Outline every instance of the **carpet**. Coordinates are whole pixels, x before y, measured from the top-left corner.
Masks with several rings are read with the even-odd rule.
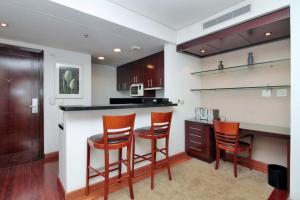
[[[238,177],[235,179],[233,172],[233,167],[232,163],[220,161],[220,166],[218,170],[214,170],[214,163],[210,164],[195,159],[191,159],[183,163],[176,165],[171,168],[173,179],[172,181],[168,181],[167,170],[155,175],[155,187],[152,192],[150,188],[150,177],[133,185],[135,200],[266,200],[271,193],[273,188],[267,184],[267,175],[253,170],[251,171],[247,168],[239,166],[238,169]],[[123,200],[130,199],[128,188],[125,188],[109,195],[109,200]]]

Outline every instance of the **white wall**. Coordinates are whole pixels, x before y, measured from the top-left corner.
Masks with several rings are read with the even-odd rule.
[[[44,50],[44,153],[46,154],[52,152],[58,151],[59,145],[59,139],[58,132],[59,134],[58,123],[63,122],[63,113],[57,108],[61,104],[69,105],[80,104],[91,104],[91,56],[87,54],[80,53],[59,49],[27,43],[16,41],[9,40],[0,38],[0,43],[21,46],[43,50]],[[56,62],[79,65],[83,66],[83,99],[56,99],[54,105],[50,105],[50,99],[54,100],[54,74],[55,66]]]
[[[93,64],[92,67],[92,103],[96,105],[96,104],[100,105],[101,104],[109,104],[109,98],[118,98],[129,97],[129,93],[127,92],[121,92],[116,90],[116,67],[112,66],[105,65]]]
[[[220,110],[220,115],[226,117],[226,120],[270,125],[288,127],[290,126],[290,93],[288,89],[288,96],[284,97],[276,97],[276,90],[272,90],[272,97],[261,97],[262,90],[236,90],[234,91],[218,91],[202,92],[201,101],[201,106],[209,108],[215,108]],[[273,64],[274,67],[248,68],[248,70],[238,70],[210,75],[200,76],[203,88],[226,87],[259,86],[262,85],[290,85],[290,64],[286,62],[277,65]],[[283,59],[290,58],[290,39],[269,43],[240,50],[209,57],[201,59],[202,66],[201,70],[216,69],[221,59],[226,67],[235,66],[247,63],[247,56],[248,52],[253,52],[254,56],[255,62],[259,62]],[[275,139],[268,137],[256,137],[254,143],[253,159],[266,163],[271,163],[283,165],[287,165],[287,144],[285,140]]]
[[[200,66],[200,59],[195,57],[176,52],[176,45],[170,44],[166,44],[164,48],[165,61],[164,66],[165,85],[164,92],[164,96],[169,99],[173,102],[178,102],[178,99],[185,101],[181,106],[180,104],[176,107],[174,107],[175,111],[176,111],[173,117],[171,133],[171,137],[170,142],[177,148],[170,148],[170,154],[180,153],[184,151],[185,140],[184,129],[184,120],[194,117],[194,109],[200,106],[200,93],[196,92],[192,92],[189,90],[197,84],[200,88],[201,83],[199,78],[191,76],[190,73],[196,71]]]
[[[289,6],[289,4],[290,0],[247,0],[230,8],[224,10],[216,14],[198,22],[178,31],[177,36],[177,44],[179,44],[208,34],[240,23],[257,17],[285,7]],[[220,16],[244,5],[247,5],[250,1],[253,7],[251,12],[227,21],[218,25],[212,27],[204,30],[202,26],[203,26],[203,23]]]
[[[300,192],[299,188],[300,182],[300,161],[299,157],[300,151],[300,125],[299,121],[300,117],[300,81],[299,77],[300,71],[300,58],[299,54],[300,50],[300,37],[299,39],[300,33],[299,23],[300,15],[300,4],[299,0],[292,0],[291,3],[291,86],[292,84],[291,91],[291,164],[290,195],[291,199],[296,200],[300,199]]]

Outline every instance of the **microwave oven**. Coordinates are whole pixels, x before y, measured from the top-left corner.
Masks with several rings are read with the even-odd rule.
[[[130,87],[130,96],[144,96],[144,87],[142,83],[138,83],[140,84],[132,84]]]

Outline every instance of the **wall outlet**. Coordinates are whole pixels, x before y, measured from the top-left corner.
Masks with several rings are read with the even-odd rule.
[[[286,97],[287,95],[287,89],[277,89],[276,92],[276,96],[279,97]]]
[[[262,91],[262,97],[271,97],[272,95],[272,90],[270,89],[265,89],[263,90]]]

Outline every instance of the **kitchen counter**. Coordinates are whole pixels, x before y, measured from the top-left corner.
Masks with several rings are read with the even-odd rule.
[[[161,107],[165,107],[176,106],[178,105],[174,103],[170,103],[154,104],[147,103],[145,104],[118,104],[100,105],[93,105],[87,106],[81,105],[77,105],[71,106],[73,105],[64,106],[60,106],[59,108],[64,111],[81,111],[93,110],[97,110],[116,109],[123,109],[138,108],[142,108]]]
[[[165,102],[156,103],[144,102],[146,103],[134,104],[110,104],[104,105],[78,106],[59,106],[63,113],[63,120],[59,126],[60,130],[59,139],[59,178],[67,194],[68,193],[85,187],[86,161],[86,151],[87,139],[93,135],[103,133],[103,115],[125,115],[133,113],[136,113],[135,128],[139,128],[151,125],[151,112],[168,112],[173,111],[175,116],[177,108],[177,104]],[[91,161],[96,169],[103,168],[104,165],[102,151],[92,151],[91,156]],[[136,139],[136,151],[144,153],[148,152],[150,147],[146,141]],[[116,151],[112,151],[110,154],[110,160],[118,160],[118,155]],[[169,144],[171,149],[175,149],[176,143]],[[96,182],[103,180],[99,177],[94,180]],[[158,141],[158,145],[162,145],[164,141]],[[158,154],[158,160],[162,158]],[[142,164],[137,166],[137,168],[143,166]],[[124,172],[127,169],[123,168]],[[169,154],[172,155],[173,151]]]

